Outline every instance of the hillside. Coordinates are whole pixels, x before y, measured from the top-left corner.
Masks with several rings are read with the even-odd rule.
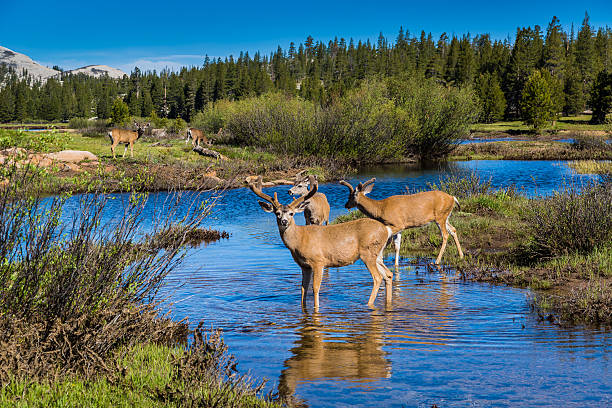
[[[22,77],[24,70],[31,76],[44,82],[49,78],[61,75],[61,71],[51,69],[34,61],[27,55],[16,52],[5,47],[0,46],[0,63],[8,66],[15,70],[20,77]],[[112,78],[120,78],[127,74],[118,69],[103,65],[90,65],[64,72],[70,74],[85,74],[94,77],[99,77],[105,74]]]

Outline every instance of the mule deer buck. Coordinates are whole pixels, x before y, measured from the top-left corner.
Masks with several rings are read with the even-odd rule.
[[[274,199],[262,192],[262,180],[261,175],[256,182],[249,184],[250,189],[259,197],[266,201],[258,201],[263,210],[275,214],[279,232],[285,246],[289,249],[294,260],[300,267],[302,271],[301,302],[304,308],[306,295],[312,276],[313,278],[314,308],[319,309],[319,294],[324,268],[347,266],[361,258],[373,278],[373,286],[367,305],[373,304],[383,278],[386,285],[386,300],[390,303],[392,290],[392,274],[383,263],[382,254],[392,230],[376,220],[364,218],[340,224],[325,226],[317,225],[297,226],[293,218],[295,213],[304,212],[304,202],[316,195],[318,186],[314,177],[309,176],[310,188],[307,194],[296,199],[286,206],[279,202],[275,192]]]
[[[329,221],[330,206],[325,195],[318,192],[304,203],[304,214],[306,225],[316,224],[317,225],[328,225]],[[300,172],[296,175],[296,179],[292,187],[288,191],[289,194],[293,196],[303,196],[308,194],[309,184],[309,177],[304,175],[305,170]]]
[[[203,141],[205,145],[210,145],[210,143],[205,135],[202,130],[194,128],[187,128],[187,134],[186,145],[191,137],[192,139],[192,145],[195,149],[196,145],[200,147],[200,141]]]
[[[133,159],[133,148],[134,142],[140,138],[143,135],[146,128],[150,126],[150,123],[143,124],[139,124],[136,122],[134,122],[134,126],[136,127],[137,131],[132,131],[123,129],[115,128],[111,129],[108,133],[108,135],[111,141],[111,150],[114,158],[116,158],[115,151],[116,146],[121,143],[125,145],[123,157],[125,157],[127,150],[129,144],[131,152],[131,156]]]
[[[366,195],[372,191],[375,177],[363,183],[359,183],[356,188],[343,180],[339,182],[350,190],[349,198],[345,206],[348,209],[356,207],[367,216],[381,222],[390,227],[395,235],[394,239],[395,249],[395,264],[397,268],[401,241],[401,231],[408,228],[424,226],[433,221],[438,225],[442,238],[442,245],[435,263],[439,265],[447,244],[448,234],[452,235],[458,250],[460,258],[464,256],[457,236],[456,229],[450,224],[449,219],[455,204],[459,204],[456,198],[446,193],[439,191],[429,191],[408,195],[395,195],[382,200],[369,199]]]

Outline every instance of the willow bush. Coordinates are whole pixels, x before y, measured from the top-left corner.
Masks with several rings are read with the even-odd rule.
[[[448,155],[456,145],[456,141],[468,134],[470,124],[476,121],[479,111],[476,97],[471,89],[446,88],[430,80],[418,80],[396,77],[385,82],[373,79],[364,81],[360,87],[349,92],[331,104],[323,107],[293,96],[276,93],[270,93],[233,102],[223,102],[208,106],[196,115],[192,124],[211,133],[224,128],[224,142],[242,146],[252,146],[271,150],[277,153],[323,157],[355,162],[373,162],[412,156],[422,159],[438,159]]]

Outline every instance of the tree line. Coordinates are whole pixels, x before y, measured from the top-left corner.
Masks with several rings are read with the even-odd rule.
[[[400,28],[395,41],[390,41],[381,34],[376,43],[335,38],[327,43],[316,41],[310,36],[300,45],[291,43],[286,51],[280,47],[269,55],[242,53],[237,57],[211,59],[207,56],[200,67],[183,68],[177,72],[165,70],[143,72],[137,68],[123,79],[94,78],[83,75],[67,75],[41,83],[20,76],[5,67],[0,67],[0,121],[67,120],[73,117],[90,117],[109,118],[114,100],[119,97],[127,104],[131,115],[144,117],[155,113],[158,117],[181,118],[188,122],[209,104],[222,100],[238,100],[277,91],[300,97],[323,107],[331,105],[352,90],[359,88],[364,80],[370,78],[426,78],[447,87],[472,87],[478,97],[480,108],[479,122],[491,122],[503,119],[530,119],[524,90],[530,78],[540,84],[527,90],[545,90],[549,112],[571,115],[602,103],[593,99],[603,92],[593,87],[601,82],[604,88],[610,86],[599,73],[612,72],[612,29],[608,27],[593,28],[586,13],[579,30],[564,31],[558,18],[554,16],[544,31],[540,26],[517,28],[514,40],[492,40],[489,34],[452,36],[443,33],[437,40],[423,31],[418,37]]]

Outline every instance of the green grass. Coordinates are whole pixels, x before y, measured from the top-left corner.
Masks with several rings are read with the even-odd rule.
[[[164,392],[168,389],[177,390],[196,398],[222,393],[233,406],[248,407],[277,407],[281,404],[267,402],[253,394],[239,396],[231,390],[215,382],[202,382],[195,387],[178,380],[175,374],[173,361],[181,357],[185,350],[180,347],[169,347],[151,344],[136,346],[120,352],[116,364],[122,370],[111,381],[105,377],[92,380],[86,380],[77,377],[64,379],[49,383],[34,383],[21,379],[15,379],[0,389],[0,407],[134,407],[176,407],[188,405],[189,401],[167,400]]]
[[[605,125],[593,125],[588,122],[591,120],[591,115],[577,115],[579,116],[560,117],[553,127],[552,123],[542,130],[554,131],[557,130],[587,131],[597,130],[599,131],[607,129]],[[514,121],[502,121],[489,124],[474,124],[471,129],[474,132],[497,132],[501,133],[516,132],[523,132],[527,133],[531,130],[530,126],[526,125],[520,120]]]
[[[579,174],[612,174],[612,161],[581,160],[579,161],[572,161],[565,164]]]

